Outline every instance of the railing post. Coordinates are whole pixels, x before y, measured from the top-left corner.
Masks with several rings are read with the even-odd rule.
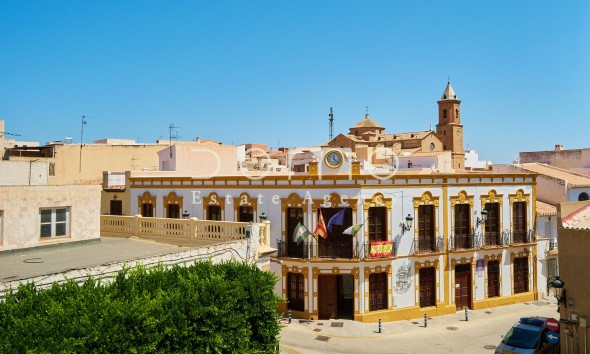
[[[189,219],[189,239],[196,239],[196,233],[198,221],[199,220],[195,217],[193,217]]]
[[[133,232],[134,236],[140,236],[140,227],[141,219],[139,218],[143,217],[139,214],[136,214],[135,216],[133,228]]]
[[[427,318],[427,314],[424,314],[424,326],[426,329],[428,320]]]
[[[382,333],[382,320],[383,319],[379,318],[378,329],[378,333]]]

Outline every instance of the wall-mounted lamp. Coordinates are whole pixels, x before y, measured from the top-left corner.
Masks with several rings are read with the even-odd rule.
[[[410,213],[409,215],[405,218],[406,223],[405,224],[402,222],[401,221],[400,226],[402,229],[402,235],[405,231],[409,231],[412,228],[413,218]]]
[[[263,221],[267,220],[267,217],[265,213],[263,211],[259,217],[259,222],[263,222]]]
[[[481,219],[478,217],[477,216],[476,223],[476,228],[480,226],[478,225],[484,224],[487,220],[488,211],[485,209],[483,209],[480,214],[481,214]]]
[[[117,195],[114,195],[113,198],[113,200],[117,200]]]
[[[566,303],[566,291],[564,288],[565,282],[561,280],[560,280],[559,276],[555,276],[555,279],[550,282],[551,287],[555,288],[554,289],[554,293],[557,300],[558,305],[558,307],[560,303]]]

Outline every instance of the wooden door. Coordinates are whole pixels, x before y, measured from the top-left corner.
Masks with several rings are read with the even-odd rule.
[[[471,248],[472,241],[470,221],[471,214],[469,204],[455,204],[455,220],[454,237],[455,249],[467,249]]]
[[[111,200],[110,203],[110,215],[118,215],[118,216],[122,215],[122,200]]]
[[[528,292],[528,257],[523,257],[519,258],[514,258],[514,294],[519,293]]]
[[[168,204],[167,209],[167,218],[176,218],[176,219],[180,218],[180,210],[179,205],[175,204]]]
[[[318,311],[319,319],[327,319],[336,318],[337,310],[338,297],[337,284],[337,275],[319,275],[318,280]]]
[[[455,301],[457,310],[461,310],[465,308],[469,308],[471,304],[471,279],[470,264],[463,264],[461,265],[457,265],[455,269]]]
[[[370,207],[368,213],[369,240],[370,241],[387,241],[387,216],[386,211],[388,210],[384,207]]]
[[[419,247],[419,251],[435,251],[434,228],[434,209],[432,205],[421,205],[418,209]]]
[[[496,297],[500,296],[500,283],[499,279],[500,275],[499,261],[495,260],[496,261],[489,261],[487,270],[488,274],[488,297]]]
[[[513,243],[526,243],[526,202],[514,202],[513,207]]]
[[[422,268],[419,270],[420,302],[420,307],[427,307],[436,305],[436,289],[435,268],[430,267],[428,268]]]
[[[485,244],[493,246],[496,245],[501,245],[500,239],[499,224],[499,203],[486,203],[485,208],[487,212],[487,219],[485,223]]]
[[[142,205],[142,216],[145,217],[153,217],[154,215],[154,208],[152,204],[149,204],[145,203],[143,204]]]

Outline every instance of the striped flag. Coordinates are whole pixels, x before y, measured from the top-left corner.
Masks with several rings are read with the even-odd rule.
[[[320,236],[325,239],[327,238],[327,231],[323,216],[320,209],[319,214],[318,222],[314,231],[314,234]]]
[[[293,234],[293,241],[297,243],[297,245],[298,245],[305,240],[311,235],[311,232],[300,222],[298,222]]]

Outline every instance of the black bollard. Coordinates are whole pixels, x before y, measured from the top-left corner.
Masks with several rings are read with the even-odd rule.
[[[427,323],[428,319],[427,318],[427,314],[425,314],[424,317],[424,325],[425,329],[427,327]]]
[[[291,324],[292,317],[290,308],[288,311],[288,323]]]
[[[465,308],[465,321],[468,321],[468,308]]]
[[[378,333],[382,333],[382,321],[383,320],[379,319],[378,329]]]

